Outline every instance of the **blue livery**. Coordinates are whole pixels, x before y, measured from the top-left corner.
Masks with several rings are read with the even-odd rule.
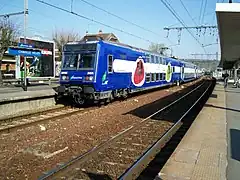
[[[63,48],[63,54],[62,67],[60,77],[59,95],[68,95],[72,97],[75,103],[82,104],[87,101],[102,102],[109,102],[115,98],[122,97],[126,97],[131,93],[173,84],[177,83],[178,84],[196,79],[203,75],[202,73],[196,65],[173,58],[166,57],[162,55],[145,50],[129,46],[124,44],[103,41],[78,42],[67,43]]]

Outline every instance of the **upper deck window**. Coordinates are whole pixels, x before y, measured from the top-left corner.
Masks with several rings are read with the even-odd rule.
[[[156,63],[159,64],[159,57],[157,56],[155,56],[156,60]]]
[[[163,62],[162,57],[159,57],[159,63],[162,64],[163,64]]]
[[[154,61],[154,57],[155,56],[151,55],[150,63],[154,63],[155,59]]]
[[[162,64],[165,65],[167,64],[166,59],[162,58]]]

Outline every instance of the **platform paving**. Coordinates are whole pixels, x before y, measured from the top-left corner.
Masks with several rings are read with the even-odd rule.
[[[56,91],[53,86],[46,85],[42,85],[36,84],[38,85],[29,86],[26,92],[20,87],[0,87],[0,120],[17,116],[32,113],[41,109],[46,109],[52,107],[56,105],[55,97],[56,93]]]
[[[226,104],[225,91],[222,85],[218,84],[217,83],[212,94],[184,137],[175,150],[170,158],[155,179],[172,180],[172,179],[181,180],[226,180],[227,158],[227,137],[226,108]]]
[[[226,105],[227,107],[226,111],[227,119],[227,123],[228,151],[228,160],[227,175],[227,179],[232,180],[239,180],[240,178],[240,88],[234,88],[233,89],[231,85],[226,89]]]

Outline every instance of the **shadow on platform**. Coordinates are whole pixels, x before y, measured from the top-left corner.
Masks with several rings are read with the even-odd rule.
[[[217,98],[218,97],[217,94],[212,94],[211,93],[210,98]]]
[[[234,129],[230,129],[230,134],[231,150],[231,158],[235,160],[240,161],[240,130]]]
[[[206,104],[203,106],[207,107],[211,107],[216,108],[223,109],[231,111],[240,112],[240,110],[236,109],[223,107],[217,106],[210,104]]]

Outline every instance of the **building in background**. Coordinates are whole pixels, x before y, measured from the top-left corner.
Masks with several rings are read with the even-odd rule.
[[[115,42],[119,43],[119,39],[112,33],[103,33],[100,29],[99,32],[96,34],[88,34],[88,33],[79,41],[95,41],[102,40],[106,41]]]
[[[8,51],[6,51],[3,57],[1,69],[2,73],[2,78],[5,79],[15,79],[15,71],[16,67],[15,64],[16,66],[16,61],[15,56],[10,55],[9,56]]]

